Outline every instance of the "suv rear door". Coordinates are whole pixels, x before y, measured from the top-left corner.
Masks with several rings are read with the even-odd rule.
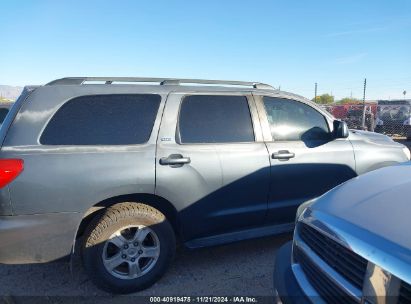
[[[269,188],[269,159],[267,150],[263,141],[259,119],[251,94],[215,93],[171,93],[168,97],[158,137],[156,172],[156,194],[167,199],[177,208],[184,241],[215,235],[261,225],[267,210],[267,199]]]
[[[153,93],[151,88],[141,88],[137,86],[109,85],[57,86],[40,87],[30,95],[28,100],[22,106],[7,134],[2,151],[2,158],[20,158],[24,160],[24,171],[9,185],[14,214],[52,213],[61,212],[77,212],[80,216],[95,203],[117,196],[136,193],[154,193],[155,183],[155,155],[157,134],[166,93],[159,94]]]
[[[265,140],[270,155],[271,167],[271,180],[267,221],[275,223],[285,223],[294,221],[296,209],[298,205],[309,199],[319,196],[337,185],[351,178],[356,176],[355,167],[354,151],[350,141],[344,138],[334,139],[331,128],[332,124],[319,110],[309,104],[295,99],[280,97],[275,94],[262,96],[254,96],[261,120]]]

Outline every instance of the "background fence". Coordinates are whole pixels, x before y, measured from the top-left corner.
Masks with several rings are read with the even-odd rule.
[[[326,105],[322,106],[336,118],[345,121],[350,129],[366,130],[380,133],[395,137],[404,137],[411,140],[411,121],[410,117],[411,111],[411,100],[404,100],[400,101],[380,101],[377,103],[359,104]]]

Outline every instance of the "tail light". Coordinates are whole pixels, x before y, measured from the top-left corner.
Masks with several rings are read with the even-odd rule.
[[[24,167],[24,163],[22,159],[0,159],[0,188],[2,188],[11,182],[23,171]]]

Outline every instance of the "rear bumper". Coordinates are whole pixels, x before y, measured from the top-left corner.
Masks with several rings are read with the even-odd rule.
[[[311,303],[302,290],[297,281],[295,277],[291,268],[292,241],[290,241],[281,247],[278,251],[276,256],[274,272],[274,287],[276,299],[276,303],[291,304],[304,304]]]
[[[0,264],[16,264],[39,263],[48,262],[62,258],[70,254],[78,225],[81,220],[81,215],[78,213],[54,213],[50,214],[25,215],[13,216],[0,216]]]

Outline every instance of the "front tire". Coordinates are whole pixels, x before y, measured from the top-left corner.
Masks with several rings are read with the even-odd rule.
[[[113,293],[130,293],[146,289],[160,279],[167,269],[174,257],[176,244],[174,232],[170,224],[161,212],[147,205],[140,203],[119,203],[104,210],[102,214],[93,220],[87,228],[82,249],[82,255],[85,269],[93,282],[103,290]]]

